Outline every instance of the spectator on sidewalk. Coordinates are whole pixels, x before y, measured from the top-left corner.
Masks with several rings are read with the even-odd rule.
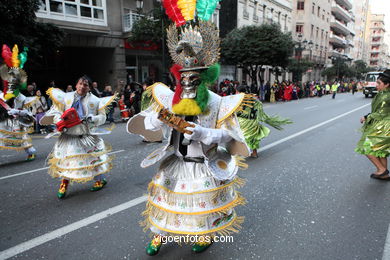
[[[93,82],[92,84],[91,93],[97,97],[102,97],[102,92],[99,91],[97,82]]]
[[[116,104],[114,101],[109,107],[107,113],[107,121],[111,122],[109,123],[114,123],[114,117],[113,119],[114,109],[115,108]],[[106,85],[103,92],[102,93],[101,97],[113,96],[114,94],[110,85]]]

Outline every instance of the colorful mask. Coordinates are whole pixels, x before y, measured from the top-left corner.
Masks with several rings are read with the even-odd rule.
[[[26,46],[23,51],[24,52],[19,53],[18,46],[15,44],[11,52],[10,48],[4,44],[2,48],[2,56],[4,60],[5,64],[0,67],[0,75],[3,81],[4,88],[3,91],[5,101],[18,96],[21,90],[25,90],[27,86],[27,76],[26,72],[22,69],[24,65],[27,60],[27,53],[28,49]]]

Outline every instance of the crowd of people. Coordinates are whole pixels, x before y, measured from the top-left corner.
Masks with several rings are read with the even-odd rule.
[[[272,85],[269,81],[261,82],[259,86],[255,84],[248,84],[244,80],[240,85],[239,81],[224,79],[211,90],[223,97],[224,96],[233,95],[243,91],[249,94],[255,94],[260,101],[274,103],[280,101],[285,101],[296,100],[308,97],[320,97],[331,94],[334,99],[337,92],[350,92],[353,94],[362,88],[361,82],[353,81],[335,81],[331,82],[321,81],[312,81],[304,83],[288,81],[277,81],[276,79]],[[134,81],[125,84],[124,81],[119,81],[114,91],[112,86],[107,84],[101,89],[96,81],[92,83],[91,93],[98,97],[105,97],[114,95],[114,92],[119,92],[119,99],[107,110],[107,122],[111,123],[115,123],[114,115],[117,108],[120,115],[120,120],[124,122],[141,111],[141,106],[142,94],[145,89],[155,83],[151,78],[147,78],[142,84]],[[39,100],[31,109],[32,114],[36,117],[37,121],[41,118],[50,107],[52,103],[37,86],[35,83],[31,83],[27,88],[25,95],[28,97],[36,96]],[[53,130],[49,127],[40,125],[36,122],[35,132],[44,134]],[[71,92],[75,90],[72,85],[67,85],[64,89],[65,92]],[[50,87],[56,87],[55,81],[50,81]]]
[[[353,94],[362,88],[361,82],[350,80],[352,81],[309,81],[305,83],[288,81],[281,81],[275,80],[272,84],[268,81],[265,83],[261,82],[259,86],[255,84],[248,84],[244,80],[241,85],[238,81],[226,79],[221,81],[216,91],[221,96],[225,96],[237,93],[237,89],[239,86],[245,88],[245,92],[257,95],[262,102],[271,102],[296,100],[307,97],[321,97],[324,95],[332,94],[334,99],[334,97],[337,92],[351,92]]]

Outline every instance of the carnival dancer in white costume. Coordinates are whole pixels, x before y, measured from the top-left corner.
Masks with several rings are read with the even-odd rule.
[[[58,130],[61,134],[53,149],[49,157],[49,174],[54,177],[62,178],[61,184],[57,194],[58,198],[64,198],[68,187],[69,182],[85,182],[93,180],[96,181],[90,191],[97,191],[103,188],[107,182],[104,174],[108,172],[113,168],[111,164],[112,158],[106,154],[111,150],[108,145],[99,137],[95,133],[98,126],[104,124],[106,120],[106,108],[115,100],[115,95],[110,97],[98,98],[89,92],[92,82],[87,76],[83,76],[78,81],[76,85],[76,91],[65,93],[61,90],[57,88],[50,88],[47,93],[53,102],[53,106],[39,122],[43,125],[55,124]]]
[[[245,203],[245,199],[236,191],[236,187],[243,185],[243,180],[236,175],[239,167],[247,167],[242,156],[247,157],[250,153],[235,113],[254,103],[253,96],[244,94],[221,97],[207,89],[218,79],[220,67],[217,63],[219,56],[219,32],[213,23],[200,21],[195,24],[185,26],[179,38],[174,24],[168,30],[168,46],[175,65],[170,69],[177,81],[175,92],[171,91],[168,87],[161,83],[157,83],[148,88],[152,95],[151,106],[128,121],[127,132],[138,134],[148,139],[152,139],[162,134],[167,137],[168,143],[151,154],[141,163],[141,167],[147,167],[163,159],[170,149],[173,153],[163,160],[157,173],[149,184],[148,191],[148,200],[144,214],[145,220],[142,224],[155,235],[145,250],[149,256],[159,253],[162,236],[183,236],[189,238],[186,242],[196,242],[191,249],[195,252],[202,252],[211,245],[213,237],[218,234],[225,235],[237,231],[244,219],[236,214],[234,207]]]
[[[3,91],[0,91],[0,149],[13,150],[19,151],[24,150],[28,155],[26,160],[30,161],[34,160],[36,151],[32,144],[32,140],[28,134],[33,132],[34,118],[28,109],[37,101],[37,97],[26,97],[19,91],[26,89],[27,83],[27,75],[23,69],[24,65],[27,60],[27,48],[24,48],[23,52],[19,53],[18,46],[14,45],[12,52],[7,45],[3,45],[2,50],[2,56],[5,63],[0,68],[0,72],[4,87]]]

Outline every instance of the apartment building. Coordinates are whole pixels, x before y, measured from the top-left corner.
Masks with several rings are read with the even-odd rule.
[[[384,14],[370,14],[369,20],[368,45],[368,65],[378,70],[383,70],[388,66],[387,62],[388,54],[388,47],[385,43],[384,38],[386,33],[384,20],[385,16]]]
[[[354,27],[355,17],[352,11],[353,3],[349,0],[328,0],[331,4],[331,13],[332,15],[330,23],[330,47],[329,56],[333,61],[334,63],[338,62],[338,59],[342,59],[349,62],[353,60],[351,53],[351,49],[356,47],[354,45],[353,39],[355,35]]]
[[[219,16],[220,34],[222,38],[233,29],[249,25],[260,25],[263,23],[276,23],[280,25],[282,31],[287,32],[291,31],[292,25],[292,5],[291,0],[224,0],[220,2],[221,7]],[[242,79],[249,80],[240,69],[233,66],[222,66],[221,73],[221,78],[238,79],[241,83]],[[261,76],[264,81],[272,81],[276,78],[273,72],[273,68],[268,66],[261,72]],[[291,79],[291,75],[286,72],[282,73],[282,79]]]
[[[98,82],[101,88],[105,84],[116,86],[119,81],[129,81],[130,79],[141,82],[150,77],[156,80],[161,80],[166,69],[162,65],[161,45],[150,42],[146,42],[135,44],[129,44],[126,40],[130,33],[133,24],[142,16],[151,11],[157,0],[54,0],[41,0],[40,8],[36,13],[37,18],[40,22],[56,24],[67,33],[62,48],[57,51],[57,55],[48,62],[49,66],[45,69],[34,73],[42,76],[43,83],[55,78],[58,86],[63,87],[69,84],[73,84],[77,77],[84,74],[90,75],[93,80]]]
[[[326,64],[330,62],[328,60],[329,42],[331,37],[330,30],[330,24],[332,17],[332,7],[329,0],[318,0],[314,1],[310,0],[293,0],[294,20],[293,36],[295,41],[297,41],[297,47],[295,51],[295,57],[298,59],[304,59],[309,60],[313,63],[313,67],[309,68],[307,72],[303,74],[302,80],[303,82],[310,81],[318,81],[323,80],[321,73],[326,68]]]
[[[352,58],[355,60],[367,60],[367,55],[366,28],[368,15],[369,5],[369,0],[354,0],[353,5],[353,12],[355,16],[355,27],[354,29],[356,34],[353,41],[354,43],[354,47],[351,51]]]

